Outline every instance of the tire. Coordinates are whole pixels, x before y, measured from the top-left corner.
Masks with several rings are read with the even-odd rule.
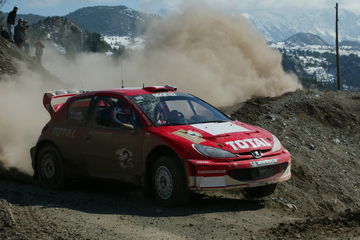
[[[46,145],[39,150],[37,157],[37,171],[38,177],[40,184],[48,188],[53,189],[62,189],[65,185],[65,171],[64,164],[62,158],[60,154],[56,148],[50,145]]]
[[[245,196],[249,198],[260,198],[272,195],[275,191],[277,186],[277,184],[271,184],[269,185],[268,185],[257,187],[245,189]]]
[[[154,164],[152,172],[152,187],[154,195],[161,205],[165,206],[170,207],[180,206],[186,204],[189,200],[190,192],[187,186],[186,175],[184,169],[179,160],[173,157],[168,156],[164,156],[157,159]]]

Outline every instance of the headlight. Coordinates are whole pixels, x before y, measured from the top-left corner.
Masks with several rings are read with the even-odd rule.
[[[193,144],[193,147],[200,153],[205,156],[213,158],[233,158],[238,156],[230,152],[217,148],[206,146],[198,144]]]
[[[281,150],[282,146],[282,145],[279,140],[275,135],[272,135],[274,141],[273,145],[272,152],[276,152],[280,150]]]

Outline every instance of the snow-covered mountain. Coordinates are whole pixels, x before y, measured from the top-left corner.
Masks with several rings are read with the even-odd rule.
[[[335,34],[335,9],[329,5],[329,8],[324,10],[318,9],[293,9],[259,10],[243,13],[242,15],[248,19],[254,27],[264,34],[265,37],[268,41],[275,42],[283,41],[293,35],[300,32],[312,33],[318,35],[328,43],[330,44],[334,44]],[[351,12],[346,10],[339,10],[339,30],[340,40],[360,40],[360,15]]]
[[[100,33],[105,35],[116,36],[127,36],[132,37],[140,35],[144,32],[147,26],[156,16],[140,12],[125,6],[120,5],[118,6],[104,6],[84,7],[72,12],[65,16],[83,29],[87,30],[87,31]]]
[[[286,40],[285,42],[289,44],[308,45],[328,45],[322,38],[314,34],[310,33],[297,33]]]
[[[307,33],[307,36],[300,36],[301,38],[308,37],[308,40],[318,44],[321,40],[315,40],[313,34],[317,35],[327,43],[331,45],[335,45],[335,9],[329,5],[329,9],[291,9],[255,10],[242,13],[256,29],[263,33],[266,39],[270,42],[280,42],[285,40],[298,33]],[[349,41],[360,41],[360,15],[346,10],[339,10],[339,27],[340,41],[348,40]],[[120,33],[111,33],[106,29],[112,25],[102,24],[103,29],[101,33],[110,36],[118,36],[134,38],[140,36],[133,30],[137,23],[131,22],[139,18],[133,18],[129,23],[128,32]],[[117,43],[108,41],[111,45],[124,43],[127,45],[126,39],[118,39]],[[100,14],[99,9],[95,8],[87,8],[82,10],[82,11],[91,9],[95,11],[94,14]],[[79,18],[85,18],[85,14],[81,14]],[[115,40],[116,37],[110,37]],[[146,24],[141,26],[146,26]]]
[[[309,45],[302,43],[298,44],[287,41],[283,42],[270,43],[271,47],[278,50],[282,55],[282,61],[285,72],[286,71],[295,73],[305,87],[325,89],[335,89],[336,85],[335,83],[336,77],[335,46],[320,44],[322,45]],[[360,47],[359,42],[349,42],[352,44],[346,46],[347,42],[343,42],[340,47],[340,66],[343,85],[344,89],[356,91],[360,91]]]

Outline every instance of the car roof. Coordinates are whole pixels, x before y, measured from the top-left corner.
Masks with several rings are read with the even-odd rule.
[[[140,88],[139,87],[131,88],[123,88],[104,90],[91,91],[84,93],[86,94],[82,94],[82,96],[87,95],[91,95],[104,94],[109,93],[109,94],[113,93],[117,93],[123,95],[132,96],[150,94],[166,92],[176,92],[177,88],[173,86],[166,85],[164,86],[152,86]]]
[[[48,92],[44,93],[43,99],[43,103],[44,107],[48,110],[51,116],[52,116],[58,111],[60,107],[64,105],[80,99],[96,96],[96,95],[101,96],[111,95],[115,94],[129,96],[143,95],[147,94],[162,93],[176,92],[177,88],[174,86],[164,85],[166,86],[152,86],[139,88],[123,88],[106,90],[88,91],[81,89],[77,89],[57,90],[52,92]],[[60,99],[63,98],[67,98],[65,102],[56,104],[52,103],[52,99]]]
[[[123,95],[132,96],[139,95],[150,94],[155,93],[142,89],[144,88],[121,88],[119,89],[104,90],[98,91],[93,92],[96,93],[118,93]]]

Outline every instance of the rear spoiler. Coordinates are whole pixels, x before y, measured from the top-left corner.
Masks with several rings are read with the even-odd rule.
[[[69,89],[67,90],[57,90],[53,92],[46,92],[43,97],[43,104],[44,106],[51,116],[52,117],[60,108],[63,104],[64,103],[56,104],[52,104],[52,100],[61,98],[70,97],[85,93],[87,92],[86,90],[74,89]]]

